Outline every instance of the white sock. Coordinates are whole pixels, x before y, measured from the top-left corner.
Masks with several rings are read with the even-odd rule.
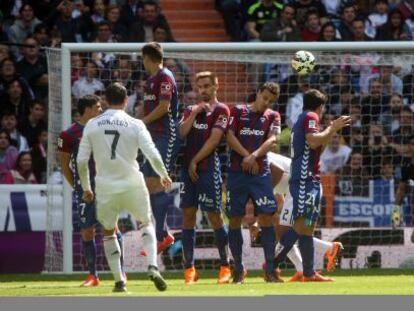
[[[292,246],[292,249],[288,252],[287,256],[294,265],[297,272],[303,272],[302,258],[299,250],[296,244]]]
[[[325,253],[325,252],[333,247],[333,243],[331,242],[322,240],[314,237],[313,239],[314,243],[315,251],[316,251],[320,250],[324,255]]]
[[[157,242],[154,227],[152,223],[147,224],[141,227],[142,232],[141,234],[143,245],[146,255],[148,265],[151,265],[157,267]]]
[[[105,236],[103,239],[105,255],[110,269],[114,276],[115,282],[123,281],[123,275],[122,275],[120,259],[121,255],[121,250],[117,239],[116,236]]]

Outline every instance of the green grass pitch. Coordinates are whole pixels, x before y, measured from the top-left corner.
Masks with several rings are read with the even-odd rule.
[[[216,285],[216,272],[207,271],[200,271],[200,279],[195,285],[189,286],[184,285],[181,272],[171,273],[164,273],[169,286],[166,292],[158,292],[144,274],[132,273],[128,274],[127,293],[112,293],[113,280],[110,274],[101,275],[102,284],[95,288],[80,288],[79,286],[86,276],[82,274],[70,275],[33,275],[29,274],[9,275],[0,275],[0,297],[10,296],[14,297],[19,296],[114,296],[158,296],[162,297],[193,296],[244,296],[285,295],[397,295],[414,295],[414,270],[380,269],[372,269],[368,270],[338,271],[329,275],[335,277],[336,281],[332,283],[301,283],[265,284],[259,270],[250,272],[244,284],[240,285],[229,284],[221,285]],[[286,281],[294,272],[285,270],[282,275]]]

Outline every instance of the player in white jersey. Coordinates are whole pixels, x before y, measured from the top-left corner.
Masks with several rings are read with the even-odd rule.
[[[274,194],[278,202],[283,202],[283,204],[278,204],[279,208],[278,212],[275,215],[275,222],[276,234],[278,238],[282,236],[292,224],[292,219],[293,201],[289,191],[289,174],[291,162],[290,158],[269,151],[267,155],[271,171],[273,188]],[[336,262],[336,256],[343,245],[339,242],[332,242],[324,241],[314,237],[314,244],[316,249],[320,249],[325,255],[328,261],[327,268],[329,272],[333,270]],[[303,276],[302,259],[298,248],[295,244],[292,249],[288,254],[288,257],[295,266],[296,272],[294,276],[290,279],[290,282],[301,281]],[[254,223],[251,227],[251,231],[253,238],[257,235],[258,231],[257,223]]]
[[[159,291],[164,291],[168,286],[158,270],[156,258],[156,241],[148,190],[136,159],[139,148],[160,177],[163,186],[167,191],[171,186],[171,182],[161,157],[152,140],[150,135],[143,122],[128,115],[124,110],[128,101],[126,88],[121,83],[115,83],[107,87],[105,94],[109,107],[102,115],[92,119],[86,124],[80,144],[77,160],[79,174],[83,191],[83,199],[87,202],[92,201],[94,196],[89,180],[88,161],[92,152],[94,157],[96,170],[95,187],[97,206],[97,219],[103,225],[105,255],[115,280],[115,286],[114,291],[126,291],[124,275],[122,273],[120,263],[120,247],[115,235],[115,228],[120,210],[128,212],[138,220],[141,224],[143,242],[148,264],[148,275]]]

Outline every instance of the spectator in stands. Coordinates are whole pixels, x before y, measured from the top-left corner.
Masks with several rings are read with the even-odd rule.
[[[280,14],[280,18],[273,19],[265,23],[260,33],[260,41],[281,41],[285,42],[294,41],[301,41],[301,34],[299,29],[296,24],[295,19],[295,8],[291,5],[287,4],[289,5],[285,5]]]
[[[337,34],[337,30],[334,23],[330,22],[327,22],[321,27],[320,32],[319,41],[328,42],[337,41],[336,34]]]
[[[171,30],[169,26],[163,22],[158,22],[153,28],[153,35],[154,41],[159,42],[175,42],[175,40],[172,34]]]
[[[0,42],[7,42],[9,41],[9,37],[7,33],[4,29],[3,24],[4,18],[3,14],[0,9]]]
[[[361,102],[362,108],[362,124],[363,126],[378,122],[381,114],[385,111],[389,100],[387,96],[383,96],[381,91],[382,89],[382,84],[379,78],[374,78],[369,81],[369,95],[363,98]]]
[[[184,108],[191,105],[196,105],[198,100],[197,93],[194,91],[192,90],[185,93],[184,92],[183,103]]]
[[[25,39],[34,32],[34,27],[42,22],[34,16],[34,11],[31,5],[26,3],[22,5],[19,11],[20,18],[16,20],[9,30],[8,34],[10,42],[20,44],[24,43]],[[18,47],[12,47],[12,51],[14,55],[17,59],[21,56]]]
[[[399,94],[393,94],[390,98],[388,105],[384,113],[382,113],[380,117],[380,121],[381,123],[384,127],[385,134],[389,136],[392,133],[399,129],[400,125],[400,115],[403,104],[402,96]]]
[[[15,167],[16,160],[18,155],[18,151],[16,147],[12,146],[10,136],[5,129],[0,129],[0,183],[4,183],[4,179],[8,172]]]
[[[349,111],[351,106],[352,99],[354,98],[354,94],[351,87],[348,85],[339,85],[337,86],[332,86],[327,93],[332,94],[329,99],[326,109],[329,113],[336,115],[342,115],[344,110]]]
[[[321,0],[321,2],[324,6],[326,10],[328,16],[330,20],[337,20],[339,17],[339,13],[342,0]]]
[[[405,156],[409,156],[409,151],[408,146],[410,141],[410,137],[413,133],[413,114],[411,109],[407,106],[403,106],[400,113],[400,127],[392,133],[392,141],[391,146],[399,155],[403,157]]]
[[[320,157],[320,169],[321,173],[335,173],[339,171],[347,162],[349,158],[350,154],[352,150],[349,146],[340,144],[340,135],[336,132],[331,138],[329,143],[322,153]]]
[[[97,72],[97,68],[96,64],[92,61],[88,61],[86,65],[86,76],[81,78],[75,82],[72,88],[72,95],[77,99],[78,99],[84,96],[94,94],[98,90],[104,90],[104,86],[102,82],[96,78]]]
[[[375,3],[374,12],[369,15],[366,21],[365,26],[365,33],[371,38],[375,38],[377,33],[377,30],[388,21],[388,0],[375,0]]]
[[[247,14],[247,18],[246,29],[249,41],[259,41],[260,37],[260,33],[265,23],[272,20],[279,18],[279,15],[283,8],[283,4],[276,1],[268,0],[258,0],[257,2],[251,5],[248,9]]]
[[[9,47],[6,45],[0,44],[0,63],[2,63],[4,59],[10,58],[11,56]]]
[[[137,102],[142,100],[143,98],[144,93],[144,89],[146,81],[147,80],[139,78],[134,82],[133,89],[133,93],[128,96],[128,104],[125,110],[129,115],[134,116],[134,108]]]
[[[365,20],[362,18],[358,17],[354,19],[351,24],[352,34],[352,39],[350,40],[345,40],[348,41],[371,41],[372,39],[365,34]]]
[[[134,22],[137,21],[137,16],[139,15],[139,11],[142,10],[142,1],[140,0],[127,0],[125,4],[123,6],[122,4],[121,13],[121,17],[120,19],[123,24],[129,29]]]
[[[382,85],[381,94],[386,95],[390,95],[394,93],[399,94],[403,94],[403,83],[401,79],[397,75],[393,74],[394,66],[389,64],[386,64],[379,67],[380,72],[376,74],[371,75],[367,80],[365,80],[361,86],[361,91],[365,94],[367,93],[370,80],[375,79],[379,79]]]
[[[19,80],[23,92],[23,96],[25,100],[29,101],[34,99],[34,95],[32,90],[29,85],[26,79],[18,75],[14,62],[8,58],[0,62],[0,98],[5,99],[7,95],[6,94],[6,89],[8,85],[15,80]],[[4,107],[4,102],[0,105]]]
[[[7,83],[5,92],[7,96],[6,96],[5,100],[2,104],[2,106],[5,110],[9,110],[15,114],[20,118],[27,114],[29,110],[29,106],[30,100],[24,96],[23,89],[22,85],[19,79],[15,79]]]
[[[305,25],[301,33],[302,40],[305,41],[318,41],[320,36],[321,29],[321,25],[319,16],[317,11],[315,10],[308,10],[306,14],[306,19]]]
[[[221,12],[225,25],[226,32],[230,37],[232,41],[240,41],[242,34],[242,8],[240,0],[215,0],[215,6],[217,11]]]
[[[113,64],[111,67],[113,67],[110,73],[110,77],[111,83],[118,82],[122,83],[126,88],[130,95],[133,91],[133,75],[130,56],[126,55],[122,55],[117,58],[117,59]]]
[[[84,60],[81,55],[82,54],[76,53],[72,53],[71,56],[71,80],[72,84],[76,81],[85,76],[85,73]]]
[[[287,126],[291,129],[295,123],[298,117],[302,111],[303,105],[303,95],[306,91],[310,89],[310,77],[308,76],[302,76],[304,77],[299,77],[298,82],[298,92],[293,97],[289,98],[287,103],[286,110],[286,122]]]
[[[340,12],[341,16],[340,21],[338,28],[339,33],[340,35],[340,39],[343,41],[352,41],[353,36],[352,23],[356,16],[356,13],[354,3],[351,1],[346,1],[341,7]]]
[[[33,37],[38,43],[40,47],[48,47],[50,44],[49,30],[46,24],[42,23],[36,26],[34,30]]]
[[[96,24],[96,36],[94,40],[94,42],[99,43],[109,43],[116,42],[116,38],[113,35],[110,25],[107,21],[103,21]]]
[[[126,42],[129,37],[129,31],[120,20],[121,12],[121,10],[119,6],[114,4],[112,4],[107,7],[106,12],[106,20],[108,21],[111,31],[116,42]]]
[[[76,42],[76,35],[77,37],[79,27],[77,22],[78,20],[72,18],[72,13],[74,9],[74,3],[69,1],[62,1],[56,8],[50,12],[49,16],[45,19],[45,23],[51,28],[54,26],[60,31],[62,42]]]
[[[309,10],[316,11],[317,13],[319,18],[321,18],[321,24],[325,23],[327,20],[327,14],[326,10],[324,6],[320,1],[316,0],[296,0],[292,2],[296,10],[296,21],[301,30],[302,29],[305,28],[307,20],[307,15]]]
[[[403,0],[397,5],[397,9],[401,12],[404,19],[413,19],[414,17],[414,0]]]
[[[92,9],[92,13],[90,17],[93,23],[96,25],[104,21],[105,21],[105,12],[106,8],[105,4],[103,0],[94,0],[93,3]]]
[[[336,195],[343,196],[361,196],[368,193],[368,186],[369,174],[366,169],[363,165],[363,155],[361,150],[356,148],[357,149],[353,149],[348,162],[340,171],[337,178],[338,182],[337,183]]]
[[[48,133],[46,129],[41,129],[38,134],[37,139],[37,143],[32,147],[31,152],[33,167],[33,172],[35,176],[37,181],[42,184],[47,182],[47,178],[46,174],[47,168],[47,151]]]
[[[41,56],[39,52],[39,47],[37,41],[31,37],[27,37],[24,42],[27,45],[22,49],[23,59],[17,63],[17,70],[28,82],[32,89],[34,93],[36,98],[43,98],[47,95],[48,87],[48,82],[47,63],[45,57]]]
[[[38,101],[35,101],[30,104],[29,114],[19,121],[18,125],[18,129],[27,139],[30,148],[35,145],[37,141],[37,134],[43,129],[48,127],[45,121],[45,108],[44,104]]]
[[[10,143],[18,149],[18,152],[27,151],[29,150],[27,139],[18,131],[17,126],[17,116],[11,111],[5,111],[2,116],[1,119],[1,128],[5,129],[7,131],[10,136],[11,141]]]
[[[411,72],[403,77],[403,92],[404,102],[411,106],[414,112],[414,65],[411,65]]]
[[[380,178],[384,180],[390,180],[394,179],[394,167],[393,162],[391,157],[386,156],[381,159],[381,168],[380,172],[381,174]]]
[[[36,184],[38,183],[34,174],[33,175],[32,157],[30,151],[24,151],[19,154],[17,158],[15,168],[10,170],[6,175],[3,180],[3,184]]]
[[[388,21],[383,25],[379,28],[375,38],[378,41],[395,41],[408,40],[412,40],[411,33],[409,27],[404,22],[403,15],[398,9],[394,9],[389,12],[388,17]]]
[[[79,122],[81,116],[80,115],[80,114],[76,108],[73,108],[71,113],[71,117],[72,123],[77,122]]]
[[[153,33],[153,28],[157,23],[163,22],[169,26],[164,16],[160,13],[160,9],[157,3],[153,1],[147,1],[143,3],[142,15],[142,19],[137,21],[132,24],[130,30],[131,32],[130,41],[135,42],[149,42],[154,40]]]
[[[384,134],[383,128],[381,124],[370,124],[368,136],[364,140],[364,159],[363,163],[369,173],[370,178],[377,179],[381,177],[381,160],[386,156],[393,156],[394,151],[391,147],[387,138]]]

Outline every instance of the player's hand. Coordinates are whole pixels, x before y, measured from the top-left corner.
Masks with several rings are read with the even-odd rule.
[[[252,154],[250,154],[250,155],[243,158],[242,164],[242,168],[245,173],[253,174],[253,175],[257,174],[258,170],[258,165],[256,161],[256,157]]]
[[[172,181],[170,177],[168,176],[161,178],[161,180],[160,180],[163,187],[165,191],[169,191],[170,190],[172,185]]]
[[[196,108],[192,111],[196,114],[206,111],[208,111],[210,107],[211,106],[207,103],[203,102],[200,103],[198,103],[196,107]]]
[[[331,125],[335,132],[336,132],[342,129],[343,128],[351,125],[351,122],[352,120],[350,116],[341,116],[333,121]]]
[[[82,198],[85,203],[91,203],[93,201],[94,197],[94,195],[92,191],[88,190],[87,190],[83,192]]]
[[[188,172],[190,178],[192,182],[196,182],[199,178],[199,177],[197,173],[197,163],[193,161],[191,161],[189,165]]]

